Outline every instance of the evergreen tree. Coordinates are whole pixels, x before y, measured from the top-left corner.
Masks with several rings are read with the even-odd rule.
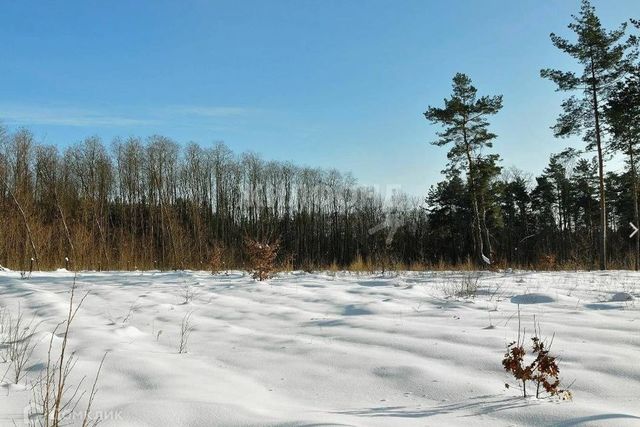
[[[588,0],[583,0],[579,16],[573,16],[574,20],[568,27],[577,35],[577,41],[573,43],[553,33],[550,35],[553,45],[576,59],[583,68],[580,74],[569,71],[546,69],[541,70],[541,77],[549,79],[556,83],[559,91],[580,92],[581,96],[572,95],[562,103],[563,111],[553,129],[557,137],[567,136],[582,133],[588,149],[596,148],[598,163],[600,215],[599,252],[599,269],[606,269],[606,235],[607,229],[605,188],[604,181],[603,130],[601,122],[602,107],[608,98],[614,84],[623,77],[629,68],[631,58],[626,55],[627,50],[635,44],[634,38],[622,42],[626,29],[626,23],[612,31],[606,31]]]
[[[622,152],[626,154],[629,168],[631,184],[629,189],[633,199],[633,221],[637,227],[640,222],[638,200],[638,184],[636,164],[640,140],[640,69],[636,69],[625,82],[618,82],[604,109],[607,122],[614,138],[610,145],[613,150]],[[640,268],[640,233],[636,233],[634,257],[635,269]]]
[[[556,202],[556,193],[553,184],[547,176],[543,175],[536,178],[536,186],[531,193],[532,207],[532,211],[534,219],[534,225],[536,232],[536,239],[523,239],[517,244],[520,252],[525,245],[538,257],[555,253],[555,245],[557,234],[557,226],[554,213],[554,206]]]
[[[510,171],[508,177],[504,176],[496,194],[500,202],[500,212],[502,217],[503,227],[502,239],[503,238],[507,262],[511,263],[515,261],[523,262],[528,260],[529,254],[524,250],[518,249],[518,244],[531,238],[530,231],[530,196],[527,186],[527,182],[520,171]]]
[[[447,179],[431,187],[425,200],[429,214],[429,243],[435,250],[440,252],[439,257],[433,261],[443,259],[455,262],[463,261],[470,249],[467,245],[470,237],[468,225],[473,219],[470,207],[468,192],[464,182],[459,175],[459,171],[449,173]]]
[[[483,195],[482,190],[482,167],[481,149],[492,147],[492,141],[497,136],[488,130],[487,116],[496,114],[502,107],[502,95],[478,97],[477,90],[472,84],[471,80],[466,74],[458,73],[453,78],[453,92],[450,98],[444,100],[444,107],[440,108],[430,106],[424,114],[425,118],[434,124],[439,124],[444,127],[443,131],[438,133],[439,139],[432,144],[439,146],[452,145],[448,153],[450,167],[456,168],[461,165],[465,166],[473,218],[471,227],[476,263],[481,265],[485,257],[484,249],[491,247],[483,210],[485,207],[481,205]],[[490,162],[495,164],[496,157]]]
[[[552,186],[555,194],[554,209],[554,213],[557,223],[559,242],[558,254],[562,260],[566,260],[569,253],[570,239],[571,234],[570,230],[572,222],[570,213],[571,211],[571,183],[568,177],[569,173],[566,166],[577,154],[572,149],[558,154],[551,155],[548,166],[543,170],[543,175],[548,178],[549,182]]]

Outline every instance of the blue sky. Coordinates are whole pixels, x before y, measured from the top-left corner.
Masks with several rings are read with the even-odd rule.
[[[0,121],[12,128],[22,125],[32,129],[39,140],[62,147],[94,134],[108,142],[115,136],[163,134],[183,143],[195,141],[205,146],[221,140],[236,152],[253,150],[267,159],[290,160],[301,165],[332,167],[351,172],[364,184],[399,187],[414,195],[424,196],[429,186],[438,181],[446,160],[446,149],[429,145],[436,130],[421,116],[429,104],[438,106],[449,93],[451,78],[456,71],[468,73],[482,94],[504,94],[504,108],[493,121],[493,129],[499,136],[494,149],[503,156],[503,167],[513,166],[538,174],[552,154],[572,142],[554,139],[550,129],[558,113],[562,95],[555,93],[553,84],[538,77],[542,67],[573,68],[574,64],[550,44],[550,31],[570,36],[566,26],[579,8],[579,0],[526,0],[376,1],[372,0],[168,1],[1,1],[0,32],[2,60],[0,70]],[[636,0],[593,1],[604,24],[611,27],[631,17],[640,18],[640,2]]]

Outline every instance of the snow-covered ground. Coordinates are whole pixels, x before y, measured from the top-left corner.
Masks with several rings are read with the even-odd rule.
[[[83,272],[78,275],[78,292],[90,291],[72,326],[69,346],[79,356],[72,380],[87,376],[83,388],[89,388],[102,355],[108,350],[93,411],[104,416],[104,426],[317,426],[321,425],[384,426],[496,425],[640,426],[640,273],[614,271],[539,273],[526,272],[482,273],[475,297],[455,295],[469,273],[454,272],[359,275],[346,273],[284,274],[260,284],[241,271],[213,276],[206,272]],[[26,318],[36,317],[38,345],[28,365],[27,377],[17,385],[5,378],[0,389],[0,426],[23,425],[23,414],[32,395],[29,387],[43,366],[54,326],[65,317],[72,276],[69,272],[36,273],[23,281],[17,272],[0,272],[0,305],[15,313],[19,305]],[[555,333],[552,351],[559,355],[562,384],[571,386],[574,400],[520,398],[520,390],[500,365],[506,344],[517,337],[519,304],[523,329],[532,330],[534,314],[546,337]],[[193,328],[185,354],[178,354],[181,321],[190,312]],[[7,363],[0,363],[0,376],[7,370]]]

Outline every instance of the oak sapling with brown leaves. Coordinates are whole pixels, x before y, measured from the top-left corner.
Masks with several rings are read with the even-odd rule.
[[[280,242],[277,240],[271,243],[267,242],[262,242],[249,238],[245,238],[245,249],[248,256],[253,279],[261,281],[268,279],[270,277],[276,266],[275,261],[278,253]]]
[[[532,382],[536,388],[536,398],[542,397],[542,393],[546,392],[548,396],[559,396],[564,400],[571,399],[572,395],[569,389],[560,389],[559,369],[556,356],[552,356],[550,353],[551,346],[553,342],[553,336],[548,345],[544,339],[540,338],[539,333],[539,328],[535,323],[534,317],[534,335],[531,339],[532,343],[531,348],[531,354],[533,358],[528,364],[525,360],[527,353],[525,346],[525,337],[520,328],[520,312],[518,309],[518,339],[508,344],[502,363],[505,370],[513,375],[516,380],[521,384],[522,388],[523,397],[527,397],[527,382]],[[508,384],[504,385],[509,388]]]

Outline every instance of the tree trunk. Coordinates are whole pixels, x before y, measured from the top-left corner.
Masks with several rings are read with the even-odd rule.
[[[60,201],[57,190],[54,189],[54,196],[57,208],[64,228],[68,243],[71,253],[68,254],[71,256],[71,262],[75,263],[75,248],[73,242],[71,238],[71,234],[63,211],[61,206]]]
[[[604,173],[602,147],[600,123],[595,72],[593,61],[591,65],[592,79],[591,85],[593,102],[595,125],[595,133],[597,149],[598,159],[599,187],[600,205],[600,223],[599,256],[599,266],[600,270],[607,270],[606,238],[607,232],[605,188],[604,183]]]
[[[489,258],[492,258],[492,254],[493,252],[490,239],[490,234],[488,230],[488,227],[486,223],[486,214],[487,210],[486,207],[486,203],[483,192],[480,197],[482,206],[482,217],[481,215],[482,220],[481,225],[483,228],[487,252],[486,256]],[[483,249],[485,247],[483,244]]]
[[[473,161],[471,155],[471,149],[467,141],[466,128],[463,128],[463,136],[465,144],[468,164],[468,177],[473,213],[473,222],[472,226],[474,239],[474,244],[476,255],[476,264],[481,266],[484,264],[483,255],[483,240],[480,222],[480,218],[478,202],[476,191]]]
[[[633,201],[634,207],[634,225],[637,226],[640,222],[639,218],[638,199],[637,174],[636,173],[635,160],[633,150],[633,144],[631,141],[629,144],[629,154],[631,170],[632,182]],[[640,267],[640,233],[636,233],[635,240],[634,263],[634,267],[637,271]]]
[[[39,259],[34,241],[30,227],[25,213],[21,205],[17,199],[15,195],[9,188],[4,180],[3,183],[9,194],[12,199],[16,205],[23,220],[24,225],[26,230],[28,239],[32,250],[33,258],[36,268],[38,267]]]

